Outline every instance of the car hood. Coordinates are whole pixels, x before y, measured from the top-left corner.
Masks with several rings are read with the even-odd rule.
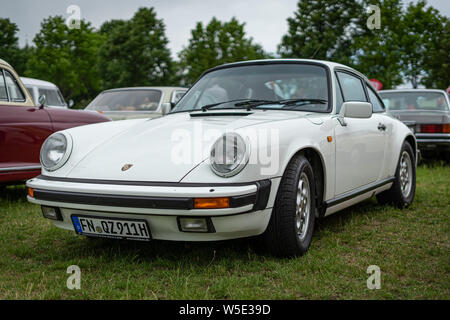
[[[133,119],[147,118],[152,119],[161,117],[163,115],[159,112],[150,112],[126,111],[122,112],[118,111],[103,111],[102,113],[109,118],[114,121],[120,120]]]
[[[81,159],[68,173],[67,177],[93,179],[178,182],[194,168],[208,157],[211,146],[217,138],[227,131],[233,131],[271,121],[281,121],[305,116],[305,113],[284,111],[285,112],[227,112],[209,111],[204,113],[189,114],[185,112],[173,114],[157,119],[137,122],[131,121],[131,126],[103,142],[83,156],[77,155]],[[78,142],[75,134],[74,145]],[[82,130],[77,134],[83,134]]]
[[[50,117],[53,123],[63,123],[84,124],[97,123],[99,122],[110,121],[110,119],[96,112],[89,112],[82,110],[74,110],[63,108],[45,108]]]
[[[400,120],[404,122],[411,122],[429,124],[433,124],[446,123],[450,122],[450,115],[449,111],[432,111],[410,110],[402,110],[400,111],[390,111],[388,112],[391,116]]]

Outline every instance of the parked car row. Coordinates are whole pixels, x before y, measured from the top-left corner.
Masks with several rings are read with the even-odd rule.
[[[139,118],[155,118],[167,114],[187,89],[179,87],[152,87],[115,89],[104,91],[87,106],[85,110],[68,110],[74,105],[72,100],[67,104],[58,87],[51,82],[18,76],[12,67],[6,62],[0,58],[0,184],[8,184],[23,181],[37,175],[42,171],[39,156],[41,146],[47,137],[57,131],[77,126],[113,120]]]
[[[310,246],[316,218],[322,218],[376,195],[380,204],[390,203],[402,208],[412,203],[415,193],[415,174],[419,144],[425,149],[448,148],[449,132],[449,97],[444,91],[432,90],[377,91],[365,76],[349,67],[331,62],[299,59],[269,59],[226,64],[206,71],[191,89],[176,87],[147,87],[104,90],[83,110],[69,110],[56,85],[25,78],[23,83],[9,64],[0,59],[0,183],[28,179],[28,200],[41,206],[44,217],[52,220],[55,226],[86,236],[149,241],[153,239],[191,241],[209,241],[263,235],[270,251],[277,255],[292,256],[304,254]],[[277,132],[267,140],[260,135]],[[44,107],[46,99],[52,107]]]
[[[22,181],[40,174],[41,168],[39,157],[41,147],[46,138],[55,132],[77,126],[101,122],[110,121],[110,119],[98,113],[91,113],[63,108],[44,108],[44,104],[37,104],[12,67],[0,58],[0,184]]]

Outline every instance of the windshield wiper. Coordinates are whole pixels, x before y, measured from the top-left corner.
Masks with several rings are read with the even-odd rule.
[[[308,104],[312,103],[313,104],[324,104],[328,102],[327,100],[321,99],[308,98],[305,98],[301,99],[290,99],[280,100],[279,103],[286,105],[295,105],[301,102],[307,103]],[[303,105],[302,103],[301,105]]]
[[[321,99],[313,99],[307,98],[309,99],[295,99],[273,100],[251,99],[239,99],[221,102],[206,105],[201,108],[203,112],[204,112],[217,106],[227,103],[236,102],[232,108],[222,108],[225,109],[233,109],[236,107],[245,107],[249,112],[253,108],[264,105],[273,104],[282,104],[287,106],[290,105],[295,105],[297,106],[312,103],[323,104],[327,103],[327,100]],[[303,104],[298,104],[301,103]]]
[[[232,100],[215,103],[202,106],[201,109],[204,112],[215,107],[226,103],[237,102],[239,102],[234,104],[235,107],[245,106],[248,106],[252,104],[267,103],[276,103],[276,101],[263,100],[255,99],[234,99],[236,100]],[[250,110],[249,106],[246,110]]]
[[[321,99],[313,99],[307,98],[309,99],[292,99],[276,100],[270,101],[272,100],[254,100],[237,104],[235,105],[242,105],[246,104],[247,110],[252,110],[250,109],[254,108],[265,105],[274,104],[283,105],[285,106],[281,107],[292,105],[299,106],[307,104],[323,104],[327,103],[327,100]]]

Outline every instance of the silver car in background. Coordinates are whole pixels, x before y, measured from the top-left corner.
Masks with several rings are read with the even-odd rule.
[[[183,96],[187,89],[182,87],[133,87],[129,88],[121,88],[105,90],[98,95],[84,110],[100,112],[114,120],[119,120],[139,118],[155,118],[160,117],[168,113],[178,100]]]
[[[21,80],[31,95],[36,106],[41,104],[38,102],[39,96],[45,95],[46,99],[46,107],[54,107],[65,108],[72,107],[74,101],[70,100],[68,105],[60,92],[58,87],[54,84],[50,82],[42,80],[24,77],[20,77]]]
[[[450,160],[450,105],[449,96],[444,90],[426,89],[405,89],[403,90],[387,90],[379,91],[388,112],[394,117],[399,119],[411,128],[415,133],[417,140],[418,146],[421,151],[422,155],[443,155],[448,160]]]

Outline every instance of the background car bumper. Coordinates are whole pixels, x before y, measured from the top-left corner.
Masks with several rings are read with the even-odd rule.
[[[436,150],[438,149],[444,151],[450,151],[450,134],[435,134],[417,133],[416,135],[418,147],[422,150]]]

